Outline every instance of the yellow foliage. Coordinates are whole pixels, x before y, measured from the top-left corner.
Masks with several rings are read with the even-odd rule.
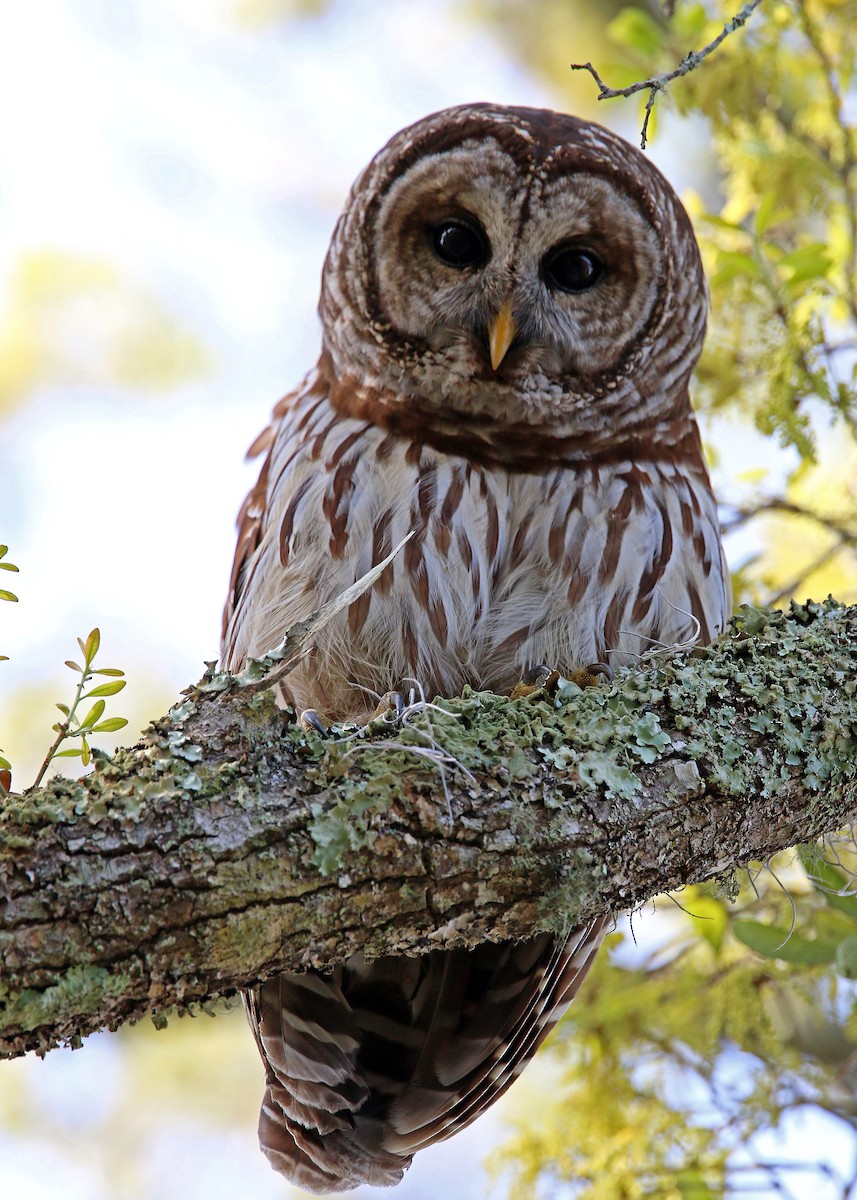
[[[207,357],[196,336],[180,328],[148,289],[127,279],[110,264],[61,251],[44,250],[29,253],[20,260],[10,278],[0,330],[0,413],[19,403],[37,386],[117,386],[138,389],[167,389],[205,370]]]

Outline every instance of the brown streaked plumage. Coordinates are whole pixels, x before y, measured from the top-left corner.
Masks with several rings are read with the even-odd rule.
[[[600,126],[548,111],[470,105],[436,114],[397,134],[359,177],[334,233],[321,284],[322,353],[317,368],[279,406],[252,451],[266,455],[260,477],[240,513],[238,546],[224,619],[223,660],[232,669],[277,645],[288,628],[361,577],[412,529],[415,535],[373,587],[322,633],[315,655],[289,675],[283,701],[335,720],[367,715],[367,692],[384,693],[416,678],[428,693],[456,694],[464,684],[506,691],[538,662],[566,671],[595,662],[628,663],[653,645],[713,638],[725,622],[731,602],[716,513],[687,389],[704,333],[707,294],[689,219],[666,181],[639,152]],[[367,963],[358,954],[329,975],[279,976],[248,996],[248,1009],[268,1077],[259,1138],[274,1167],[316,1192],[398,1181],[415,1151],[466,1126],[512,1082],[571,1000],[604,934],[605,919],[556,937]]]

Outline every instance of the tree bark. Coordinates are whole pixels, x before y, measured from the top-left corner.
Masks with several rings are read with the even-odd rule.
[[[857,815],[857,608],[828,603],[793,607],[790,615],[747,608],[715,646],[654,656],[605,685],[579,689],[572,683],[519,700],[476,692],[409,713],[401,730],[378,721],[355,736],[321,740],[291,724],[270,695],[218,675],[195,687],[132,748],[98,758],[94,772],[78,782],[58,777],[39,790],[7,798],[0,816],[0,1054],[43,1051],[103,1027],[228,995],[277,971],[329,966],[355,952],[408,954],[565,927],[599,912],[630,909],[659,892],[733,872],[737,867],[839,828]]]

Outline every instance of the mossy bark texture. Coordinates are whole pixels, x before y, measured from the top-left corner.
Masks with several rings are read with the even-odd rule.
[[[41,789],[4,800],[0,819],[0,1054],[12,1055],[74,1041],[96,1029],[229,994],[279,970],[329,966],[354,952],[408,954],[561,928],[600,911],[620,912],[686,882],[703,880],[834,830],[857,816],[857,608],[828,603],[793,607],[789,615],[748,608],[713,647],[655,657],[605,684],[581,690],[571,683],[517,701],[476,691],[408,715],[404,728],[390,729],[381,721],[356,735],[318,739],[299,730],[265,693],[217,676],[193,689],[132,748],[98,760],[95,772],[78,782],[57,778]]]

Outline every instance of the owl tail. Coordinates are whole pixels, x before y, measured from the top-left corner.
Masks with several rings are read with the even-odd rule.
[[[453,1135],[486,1110],[514,1081],[561,1016],[583,980],[608,927],[609,917],[600,917],[560,938],[546,934],[524,942],[487,943],[470,950],[436,951],[420,958],[383,957],[368,963],[358,954],[331,974],[280,975],[246,996],[246,1008],[268,1074],[259,1127],[260,1145],[274,1168],[299,1186],[318,1193],[345,1190],[364,1184],[386,1187],[400,1182],[416,1151]]]

